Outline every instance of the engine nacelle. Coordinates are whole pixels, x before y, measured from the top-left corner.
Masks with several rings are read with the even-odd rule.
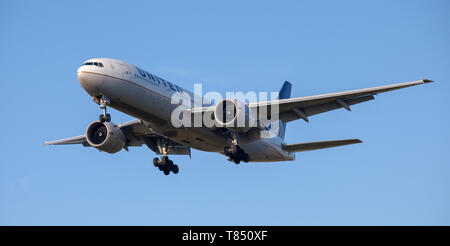
[[[97,148],[98,150],[110,153],[115,153],[119,151],[124,148],[126,143],[126,139],[121,129],[112,123],[110,122],[106,122],[94,121],[87,127],[86,132],[86,139],[89,144],[93,147]]]
[[[251,110],[248,105],[244,103],[234,99],[224,99],[216,105],[214,113],[214,117],[216,122],[219,127],[224,127],[235,131],[244,132],[248,131],[252,127],[256,127],[256,121],[257,117],[256,113]]]

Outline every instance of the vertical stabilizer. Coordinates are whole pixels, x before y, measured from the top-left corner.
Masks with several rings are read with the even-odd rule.
[[[291,97],[291,91],[292,85],[290,82],[286,81],[285,81],[282,86],[279,92],[279,99],[287,99]],[[281,139],[284,139],[286,127],[286,123],[281,121],[280,123],[278,135]]]

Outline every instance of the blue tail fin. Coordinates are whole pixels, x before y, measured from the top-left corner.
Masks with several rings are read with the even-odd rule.
[[[286,81],[283,84],[282,88],[280,90],[279,95],[279,99],[287,99],[291,97],[291,91],[292,85],[290,82]],[[286,127],[286,123],[282,122],[280,122],[279,130],[278,135],[281,139],[284,139]]]

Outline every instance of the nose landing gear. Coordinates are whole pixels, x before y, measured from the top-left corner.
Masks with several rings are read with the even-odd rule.
[[[104,122],[109,122],[111,121],[111,117],[110,114],[101,114],[103,115],[99,115],[99,121]]]
[[[102,122],[109,122],[111,121],[111,117],[110,114],[107,113],[107,105],[111,104],[110,103],[110,100],[105,96],[103,94],[103,96],[99,98],[95,97],[94,100],[95,102],[99,103],[101,109],[103,109],[103,114],[99,115],[99,121]]]

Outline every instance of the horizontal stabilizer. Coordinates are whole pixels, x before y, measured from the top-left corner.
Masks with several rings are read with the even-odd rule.
[[[85,135],[79,135],[81,136],[71,137],[69,138],[52,141],[48,141],[44,142],[44,145],[58,145],[75,144],[79,144],[88,145],[86,139]]]
[[[314,150],[328,148],[346,145],[360,143],[362,143],[362,141],[358,139],[346,139],[344,140],[340,140],[322,141],[303,143],[284,145],[284,149],[289,152],[298,152]]]

